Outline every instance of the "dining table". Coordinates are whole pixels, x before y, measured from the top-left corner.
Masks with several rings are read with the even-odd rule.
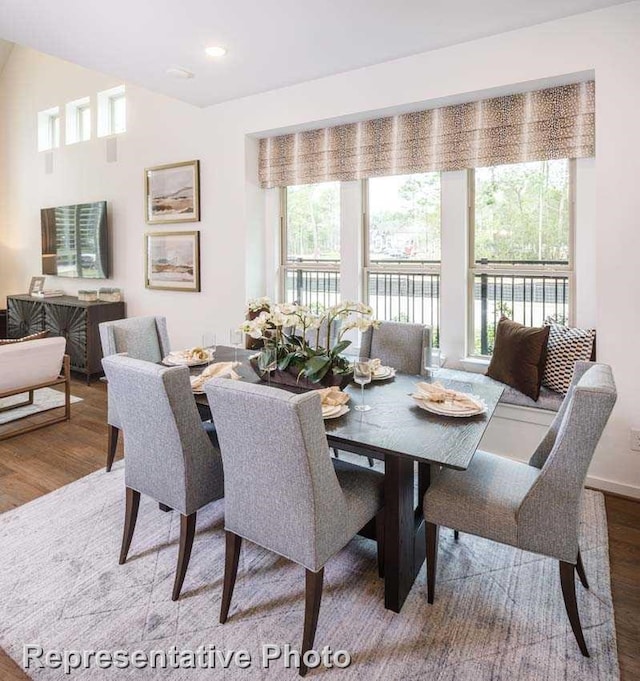
[[[337,418],[324,420],[328,445],[337,452],[344,451],[384,461],[385,538],[384,563],[384,588],[385,608],[396,612],[400,611],[425,560],[425,536],[422,499],[430,483],[432,472],[442,467],[462,471],[468,469],[504,389],[497,383],[485,384],[470,381],[466,372],[448,370],[442,378],[437,373],[428,377],[397,373],[387,380],[373,381],[365,387],[365,401],[372,408],[368,411],[358,411],[353,408],[361,398],[361,388],[352,382],[343,390],[351,396],[349,412]],[[433,382],[439,381],[447,388],[477,396],[487,405],[484,413],[464,418],[439,415],[423,410],[410,395],[419,381]],[[237,358],[240,364],[236,370],[242,380],[257,383],[261,380],[250,365],[249,358],[257,352],[218,345],[214,361],[232,361]],[[205,394],[195,394],[196,403],[203,419],[211,416]],[[192,367],[191,374],[199,374],[204,367]],[[372,530],[363,528],[363,535]]]

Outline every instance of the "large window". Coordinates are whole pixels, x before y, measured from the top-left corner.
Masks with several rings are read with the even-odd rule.
[[[434,343],[439,341],[440,294],[440,245],[441,201],[439,172],[371,178],[367,183],[365,256],[366,286],[368,301],[378,319],[429,324],[434,327]]]
[[[283,220],[282,259],[285,299],[289,302],[296,302],[316,308],[323,308],[337,303],[340,298],[340,288],[339,284],[341,215],[340,206],[340,182],[328,182],[315,184],[290,186],[283,191]]]
[[[471,312],[469,345],[472,354],[487,355],[492,353],[497,322],[503,315],[526,325],[541,325],[548,317],[564,324],[570,322],[572,258],[572,185],[573,163],[567,160],[547,161],[479,168],[470,172],[470,189],[472,193],[470,216],[470,258]]]

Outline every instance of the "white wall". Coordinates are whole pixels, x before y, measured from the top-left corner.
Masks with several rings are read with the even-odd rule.
[[[115,247],[114,284],[124,287],[129,314],[164,312],[168,317],[172,338],[178,346],[196,341],[203,329],[213,326],[221,335],[240,318],[246,294],[258,292],[274,279],[270,263],[262,254],[273,252],[272,235],[264,230],[265,213],[273,213],[274,206],[257,187],[256,136],[265,131],[277,131],[296,126],[311,127],[340,119],[410,108],[445,98],[469,99],[528,82],[537,84],[573,73],[594,72],[597,84],[597,160],[580,172],[592,188],[596,209],[579,217],[596,238],[578,238],[577,248],[593,263],[593,282],[584,274],[578,284],[591,292],[577,316],[598,326],[598,358],[613,365],[618,384],[619,401],[590,473],[619,491],[640,495],[640,456],[629,450],[629,426],[640,427],[640,353],[635,349],[640,332],[640,269],[637,265],[640,237],[636,206],[640,135],[636,121],[640,103],[640,52],[640,2],[622,5],[342,74],[200,110],[128,85],[129,131],[121,138],[119,163],[105,165],[103,140],[58,150],[54,175],[44,176],[42,158],[35,150],[35,112],[117,84],[113,80],[16,47],[0,77],[0,295],[24,289],[30,276],[39,272],[39,207],[106,197],[112,204]],[[142,174],[144,166],[199,157],[202,167],[202,229],[203,292],[197,295],[143,290],[142,236],[144,232]]]

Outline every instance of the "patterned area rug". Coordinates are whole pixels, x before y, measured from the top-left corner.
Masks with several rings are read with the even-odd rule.
[[[0,412],[0,425],[4,424],[41,412],[64,406],[64,393],[60,391],[50,388],[42,388],[34,392],[34,401],[32,405],[17,408],[4,412]],[[18,395],[0,399],[0,408],[23,402],[27,399],[28,393]],[[82,398],[71,396],[71,403],[81,402]]]
[[[66,677],[61,669],[29,670],[36,679],[170,678],[174,679],[278,679],[298,677],[296,669],[283,669],[281,659],[262,669],[262,644],[288,644],[297,651],[302,635],[304,570],[245,541],[230,616],[225,625],[218,625],[223,571],[223,502],[214,503],[200,513],[194,548],[181,599],[174,603],[170,598],[177,552],[178,515],[159,511],[157,504],[143,497],[128,563],[117,565],[123,518],[123,468],[120,462],[109,475],[100,471],[0,517],[0,645],[21,665],[24,644],[40,645],[45,651],[108,651],[197,650],[199,646],[215,646],[219,651],[248,650],[253,662],[251,668],[181,669],[78,669]],[[451,531],[442,531],[435,605],[427,605],[424,567],[400,615],[383,609],[383,582],[377,578],[374,542],[358,537],[328,563],[315,647],[349,651],[353,662],[347,669],[313,669],[308,678],[435,680],[610,680],[619,678],[610,583],[606,518],[602,494],[585,492],[581,547],[591,590],[577,586],[580,611],[591,659],[581,657],[565,616],[556,562],[466,535],[454,544]]]

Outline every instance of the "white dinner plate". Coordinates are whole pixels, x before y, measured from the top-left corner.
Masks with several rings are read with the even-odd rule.
[[[323,419],[329,419],[338,418],[342,416],[350,411],[349,405],[341,405],[336,407],[338,412],[331,412],[327,414],[323,408]]]
[[[186,351],[178,351],[169,353],[162,361],[162,363],[168,366],[187,366],[189,367],[206,365],[209,361],[209,359],[189,359],[186,354]]]
[[[379,367],[372,375],[372,380],[376,381],[377,380],[386,380],[395,377],[396,371],[393,367]]]
[[[448,402],[440,403],[422,399],[413,395],[412,396],[419,407],[431,413],[444,416],[448,416],[461,418],[474,416],[482,414],[487,411],[487,406],[480,398],[474,395],[469,396],[478,403],[477,409],[471,409],[458,405],[454,402]]]

